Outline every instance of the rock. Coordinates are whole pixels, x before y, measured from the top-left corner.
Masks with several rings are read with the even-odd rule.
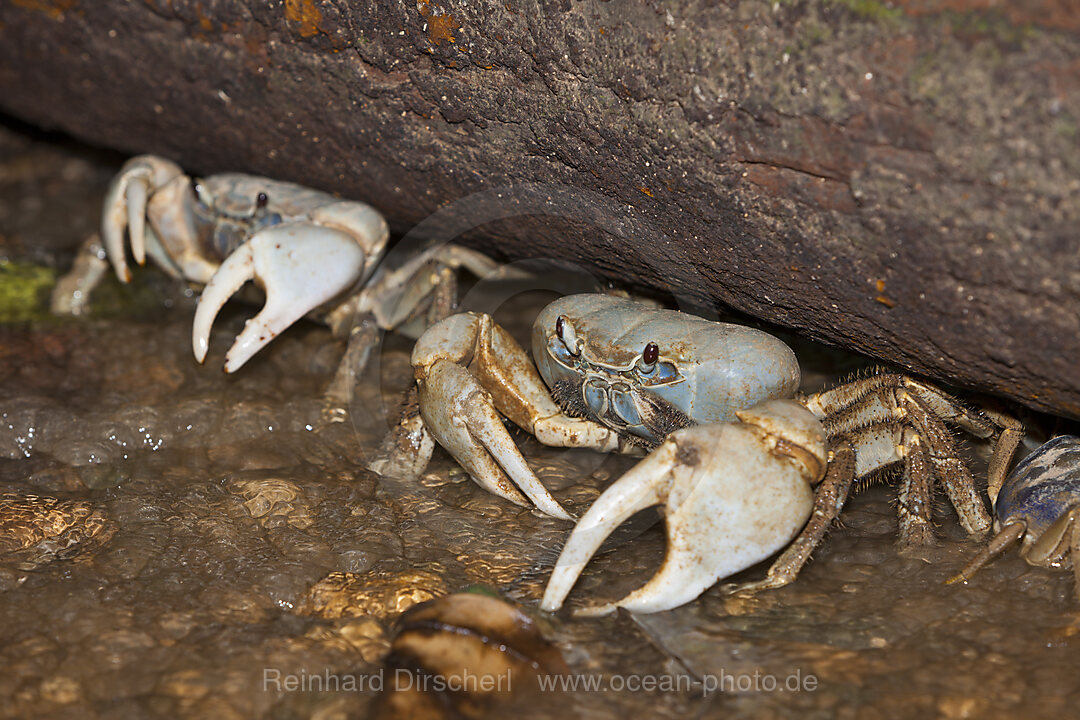
[[[149,0],[143,3],[46,0],[0,5],[0,108],[18,118],[128,153],[158,152],[199,173],[241,170],[297,181],[371,203],[386,214],[395,230],[430,238],[455,238],[505,258],[557,258],[626,284],[669,291],[681,302],[721,304],[946,381],[1011,397],[1032,407],[1080,418],[1080,255],[1076,248],[1080,201],[1080,21],[1067,0],[982,2],[929,0],[739,3],[477,2],[461,0],[349,3],[288,0],[279,4]]]

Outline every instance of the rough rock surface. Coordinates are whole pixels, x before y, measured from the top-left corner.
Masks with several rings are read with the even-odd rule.
[[[1080,418],[1080,252],[1080,17],[1066,0],[986,2],[982,0],[838,0],[758,2],[526,2],[286,0],[282,2],[17,0],[0,5],[0,107],[19,118],[129,153],[154,152],[172,157],[194,171],[245,170],[310,184],[375,204],[400,232],[446,236],[464,232],[469,243],[509,258],[551,257],[696,302],[720,303],[939,378],[1010,396],[1032,406]]]

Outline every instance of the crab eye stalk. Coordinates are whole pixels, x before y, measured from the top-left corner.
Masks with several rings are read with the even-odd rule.
[[[659,350],[658,345],[654,342],[650,342],[645,345],[640,359],[637,365],[639,370],[643,372],[651,372],[655,367],[659,357]]]
[[[256,197],[255,205],[256,210],[260,210],[266,207],[268,203],[268,195],[264,192],[259,192]]]
[[[581,351],[582,342],[577,336],[571,323],[562,316],[558,316],[556,323],[556,333],[563,344],[570,353],[575,356],[579,355]]]

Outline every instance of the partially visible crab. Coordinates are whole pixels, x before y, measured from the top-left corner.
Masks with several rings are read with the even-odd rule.
[[[171,160],[145,154],[129,160],[110,185],[104,204],[101,236],[105,253],[121,282],[131,281],[124,240],[127,235],[135,262],[143,264],[147,255],[170,275],[204,286],[193,324],[193,352],[200,363],[207,357],[211,327],[222,305],[250,279],[265,291],[266,305],[246,325],[226,355],[225,372],[235,372],[285,328],[310,313],[327,322],[336,335],[349,338],[349,347],[330,394],[346,395],[353,377],[362,369],[379,328],[391,329],[427,311],[429,322],[445,317],[451,310],[454,287],[452,270],[463,266],[481,276],[497,267],[487,257],[454,245],[435,246],[408,259],[398,268],[376,268],[384,253],[389,233],[385,219],[372,207],[290,183],[233,172],[193,180]],[[66,279],[54,300],[54,308],[77,312],[100,277],[100,241],[91,237],[76,265],[77,276]]]
[[[1048,441],[1022,460],[1004,481],[999,490],[990,488],[995,512],[995,536],[949,583],[968,580],[981,568],[1018,541],[1021,555],[1030,565],[1063,569],[1072,566],[1077,597],[1080,597],[1080,436],[1062,435]]]
[[[856,478],[865,478],[892,464],[904,465],[899,507],[901,543],[916,544],[930,541],[933,479],[943,484],[967,532],[984,533],[991,523],[967,467],[957,458],[945,421],[984,439],[999,434],[992,472],[1000,474],[1020,437],[1016,424],[1001,416],[988,420],[932,386],[900,375],[877,374],[795,402],[801,372],[793,352],[778,339],[759,331],[603,295],[561,297],[542,311],[533,326],[533,367],[523,349],[487,315],[457,314],[428,329],[411,354],[419,392],[386,447],[398,451],[372,465],[383,474],[418,475],[437,440],[481,486],[519,504],[531,503],[550,516],[571,518],[528,467],[500,420],[499,412],[548,446],[590,447],[601,451],[643,449],[654,452],[610,487],[578,522],[556,566],[541,607],[558,610],[588,560],[621,522],[650,505],[664,505],[669,547],[662,567],[648,584],[624,599],[589,611],[600,614],[621,607],[646,612],[667,609],[692,600],[720,578],[760,562],[800,534],[760,582],[737,589],[750,590],[781,586],[793,580],[840,510]],[[809,490],[825,474],[815,494]]]

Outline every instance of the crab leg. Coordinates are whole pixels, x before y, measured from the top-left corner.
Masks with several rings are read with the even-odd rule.
[[[647,584],[618,601],[586,609],[581,614],[602,615],[621,607],[638,612],[659,612],[693,600],[719,579],[757,563],[786,545],[807,521],[814,503],[811,485],[821,479],[826,464],[823,431],[816,419],[794,401],[769,401],[737,414],[742,422],[699,426],[676,431],[653,453],[612,485],[578,522],[558,560],[540,607],[548,612],[558,610],[587,563],[605,540],[620,524],[641,509],[663,504],[668,545],[662,567]]]
[[[207,354],[210,330],[221,307],[246,281],[253,280],[264,288],[267,300],[262,310],[248,322],[226,355],[225,372],[234,372],[277,335],[307,313],[354,287],[364,277],[367,258],[363,249],[347,231],[305,223],[269,227],[255,234],[228,257],[207,284],[200,298],[193,325],[193,351],[198,362],[203,362]]]
[[[945,584],[952,584],[956,582],[966,582],[979,570],[1010,547],[1014,543],[1021,540],[1026,530],[1026,523],[1019,521],[1005,525],[975,557],[965,565],[959,573],[947,580]]]

